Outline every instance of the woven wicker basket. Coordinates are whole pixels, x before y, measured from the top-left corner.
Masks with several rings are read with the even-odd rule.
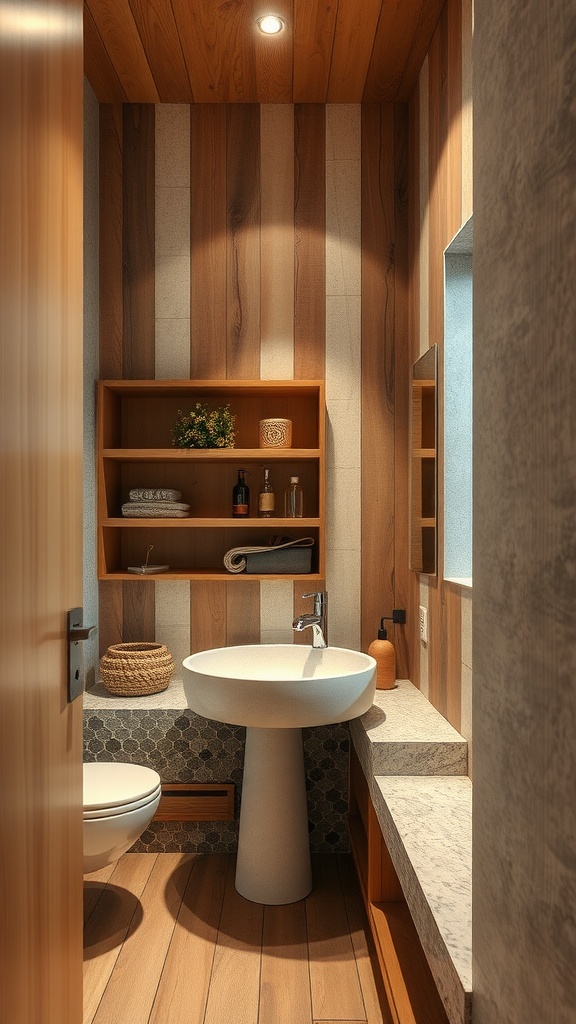
[[[108,690],[116,695],[123,696],[133,696],[153,694],[166,689],[174,668],[173,660],[167,648],[163,644],[147,642],[136,642],[132,643],[122,643],[110,646],[100,662],[101,679]]]

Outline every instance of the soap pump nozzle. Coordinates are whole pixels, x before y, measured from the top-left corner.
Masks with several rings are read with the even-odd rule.
[[[387,640],[387,631],[385,627],[384,628],[384,624],[385,618],[384,620],[384,616],[381,620],[380,626],[378,630],[377,636],[379,640]]]

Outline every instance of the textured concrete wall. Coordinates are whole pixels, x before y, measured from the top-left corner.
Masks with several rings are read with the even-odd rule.
[[[474,690],[474,1024],[567,1024],[576,1018],[576,375],[575,204],[576,132],[574,101],[576,78],[575,3],[483,0],[476,5],[474,56],[474,591],[473,636]]]

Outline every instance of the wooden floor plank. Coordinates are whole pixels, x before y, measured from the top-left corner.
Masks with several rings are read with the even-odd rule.
[[[112,973],[133,918],[139,911],[139,900],[158,856],[157,854],[129,854],[119,860],[98,902],[98,913],[92,914],[84,933],[84,1024],[92,1024],[101,999]]]
[[[373,976],[371,939],[350,858],[344,855],[314,856],[315,890],[305,901],[282,907],[259,906],[240,897],[234,889],[235,860],[231,855],[127,854],[114,866],[88,877],[88,899],[93,905],[85,930],[85,1024],[282,1024],[390,1024],[391,1020]]]
[[[333,854],[317,855],[314,864],[314,887],[306,902],[313,1019],[323,1021],[334,1020],[367,1021],[366,1013],[360,986],[354,951],[349,931],[344,901],[339,879],[337,861]]]
[[[249,901],[237,893],[234,887],[234,864],[231,863],[227,879],[226,888],[215,953],[204,1024],[258,1024],[258,1014],[263,916],[263,906]]]
[[[160,981],[149,1024],[203,1024],[224,896],[229,857],[225,854],[195,855],[193,865]]]
[[[95,1024],[148,1024],[158,985],[193,862],[191,855],[168,853],[157,858],[141,897],[142,917],[135,915],[94,1019]]]
[[[388,1005],[377,962],[377,956],[368,921],[363,905],[358,881],[351,858],[347,855],[338,855],[338,868],[344,896],[350,934],[355,956],[368,1024],[393,1024],[393,1018]]]
[[[106,884],[115,870],[116,864],[112,863],[104,868],[92,873],[84,879],[84,885],[83,887],[84,897],[83,906],[84,904],[83,917],[85,927],[100,898],[105,889]]]
[[[312,1024],[312,1009],[311,1005],[305,903],[301,902],[278,907],[268,906],[264,907],[264,921],[262,947],[262,964],[260,990],[260,1008],[258,1024],[277,1024],[284,1021],[294,1024]]]

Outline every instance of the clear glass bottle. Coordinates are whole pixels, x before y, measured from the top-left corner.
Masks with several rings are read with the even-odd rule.
[[[248,517],[249,513],[250,499],[248,486],[245,481],[245,469],[239,469],[237,482],[233,488],[232,509],[232,513],[233,517]]]
[[[292,476],[290,482],[290,486],[286,489],[285,496],[285,507],[284,512],[286,518],[303,518],[303,493],[297,476]]]
[[[274,516],[275,504],[275,496],[273,488],[269,478],[269,468],[264,468],[264,481],[260,490],[259,494],[258,513],[259,517],[269,518]]]

